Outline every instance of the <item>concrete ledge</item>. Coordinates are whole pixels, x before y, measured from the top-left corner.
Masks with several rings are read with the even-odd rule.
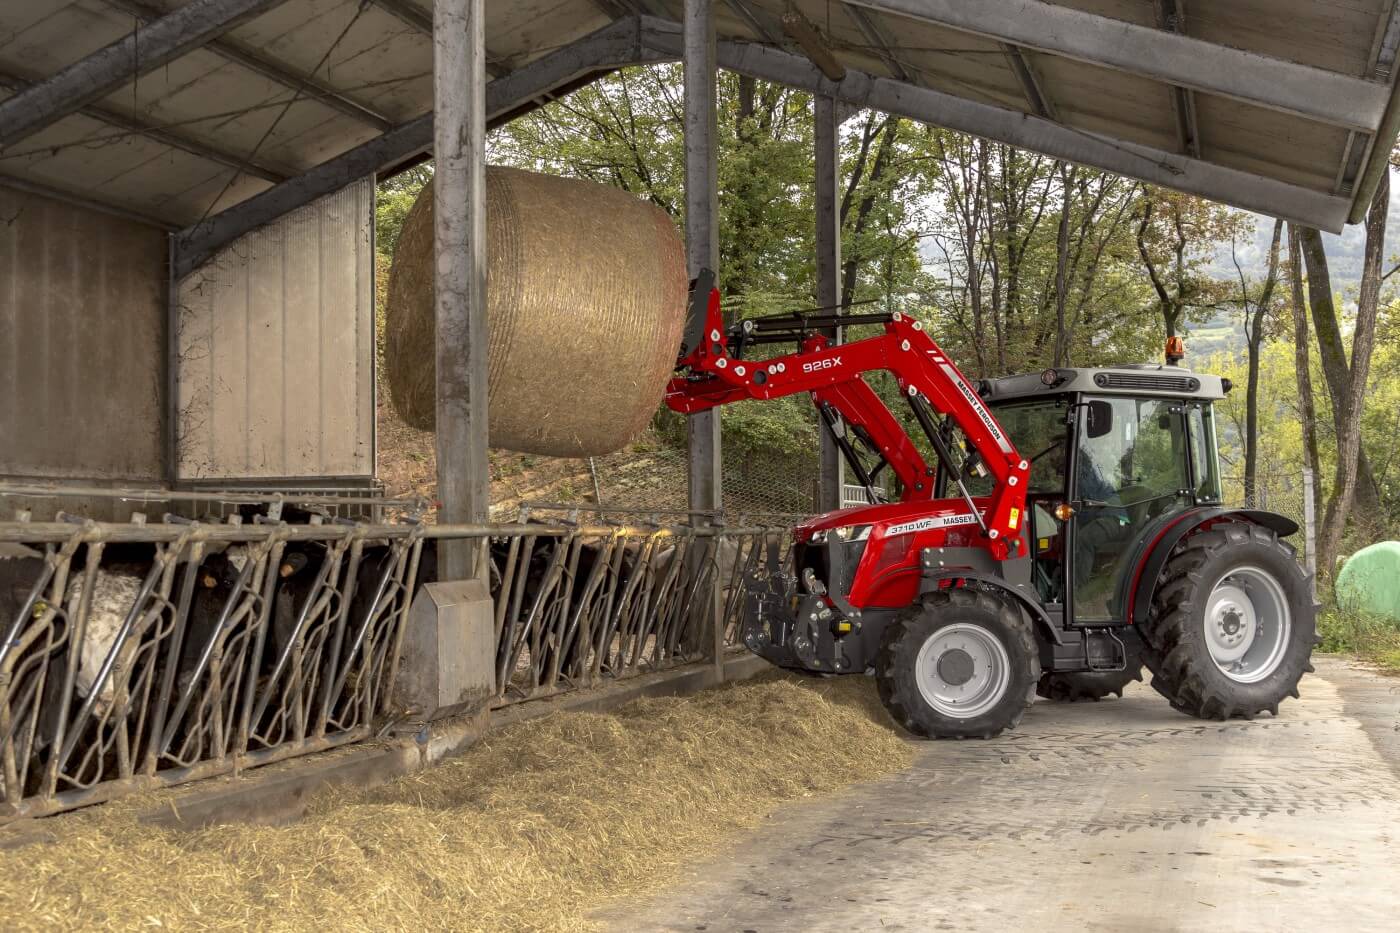
[[[492,711],[492,727],[498,727],[562,711],[585,712],[604,712],[643,697],[686,696],[723,683],[745,680],[773,667],[761,658],[747,653],[727,660],[724,665],[724,676],[722,682],[716,675],[716,667],[707,663],[675,670],[642,675],[619,681],[612,681],[588,690],[570,692],[547,698],[522,702]]]
[[[559,712],[600,712],[617,708],[637,698],[688,695],[719,684],[747,679],[772,667],[760,658],[745,654],[725,660],[722,682],[714,665],[707,663],[610,682],[590,690],[573,692],[425,724],[420,731],[406,736],[364,742],[263,766],[238,775],[212,778],[163,792],[159,803],[139,815],[141,821],[171,829],[191,829],[221,822],[243,822],[271,825],[290,823],[302,816],[312,795],[337,782],[371,787],[417,771],[465,750],[489,730]],[[61,839],[61,825],[45,818],[20,820],[0,828],[0,849]]]

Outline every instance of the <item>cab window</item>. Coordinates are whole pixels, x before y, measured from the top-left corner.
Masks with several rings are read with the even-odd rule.
[[[1021,404],[1007,404],[994,409],[994,414],[1022,457],[1030,461],[1031,467],[1028,490],[1030,494],[1061,494],[1064,489],[1068,448],[1066,418],[1067,404],[1061,399]]]
[[[1067,403],[1062,399],[1000,404],[992,408],[992,412],[1020,455],[1031,463],[1028,493],[1033,496],[1039,494],[1062,495],[1065,483],[1068,443],[1068,430],[1066,422]],[[969,493],[974,496],[990,495],[994,485],[991,476],[975,474],[963,477]],[[961,430],[953,429],[954,451],[966,457],[971,448]],[[956,495],[956,489],[950,485],[944,495]]]
[[[1212,408],[1208,404],[1192,403],[1188,409],[1188,428],[1197,503],[1218,503],[1222,498],[1218,462],[1214,421]]]

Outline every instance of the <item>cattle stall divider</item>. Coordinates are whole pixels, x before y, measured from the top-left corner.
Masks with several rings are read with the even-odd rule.
[[[100,523],[59,512],[55,521],[0,521],[0,822],[53,813],[139,791],[221,775],[384,736],[415,732],[431,714],[396,701],[394,685],[410,605],[421,584],[436,578],[436,544],[445,539],[487,541],[496,640],[494,709],[715,659],[705,592],[721,591],[724,651],[735,651],[744,574],[759,573],[787,548],[787,525],[696,526],[627,521],[612,511],[596,525],[537,516],[513,524],[434,525],[414,517],[421,504],[382,499],[375,507],[396,520],[377,523],[296,511],[297,522],[264,497],[260,505],[208,522],[167,515],[161,522]]]

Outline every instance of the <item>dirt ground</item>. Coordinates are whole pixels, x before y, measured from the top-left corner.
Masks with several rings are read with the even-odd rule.
[[[1192,930],[1395,930],[1400,921],[1400,679],[1382,677],[1352,662],[1327,657],[1301,685],[1302,699],[1285,704],[1278,718],[1218,723],[1185,719],[1146,686],[1136,686],[1121,700],[1072,705],[1038,702],[1016,732],[988,742],[922,743],[913,769],[822,801],[792,806],[652,900],[599,916],[611,929],[680,931],[1021,930],[1181,931]]]

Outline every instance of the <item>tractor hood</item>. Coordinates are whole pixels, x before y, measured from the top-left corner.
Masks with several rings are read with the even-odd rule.
[[[872,536],[878,538],[959,525],[975,525],[976,521],[968,513],[966,503],[961,499],[939,499],[852,507],[819,515],[795,526],[794,535],[797,542],[806,542],[816,532],[838,528],[871,525]],[[980,512],[988,506],[988,499],[974,498]]]

